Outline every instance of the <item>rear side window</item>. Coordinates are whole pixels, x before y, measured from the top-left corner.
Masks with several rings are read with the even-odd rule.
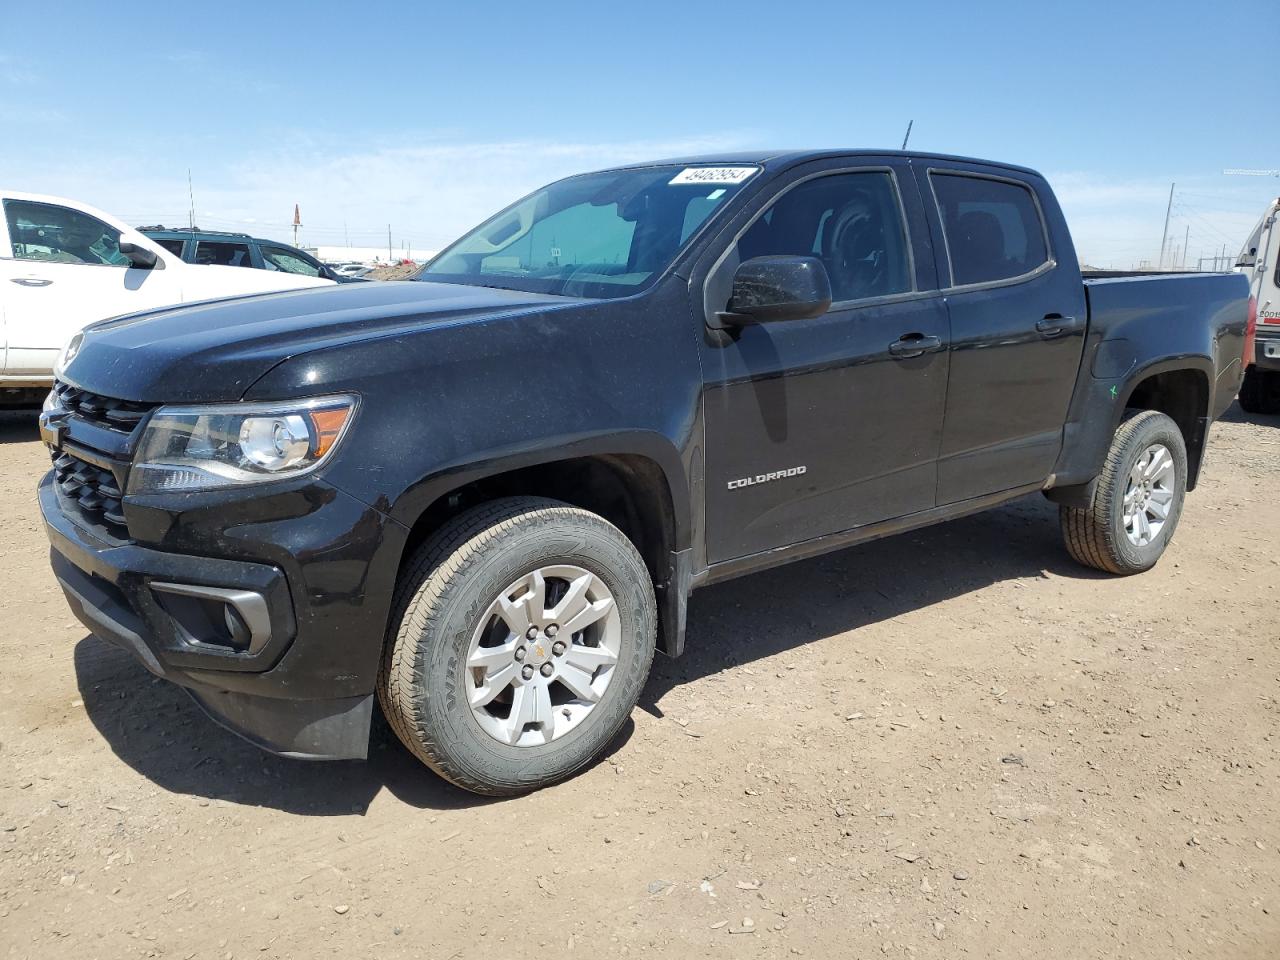
[[[196,263],[203,264],[252,267],[252,263],[248,243],[210,241],[201,241],[197,244]]]
[[[11,243],[11,256],[17,259],[74,264],[104,265],[127,267],[129,260],[119,251],[120,231],[84,212],[58,205],[31,201],[5,200],[3,204]]]
[[[169,252],[181,258],[185,241],[180,239],[166,239],[168,238],[156,239],[153,241]]]
[[[956,286],[993,282],[1018,277],[1032,272],[1049,260],[1043,221],[1031,190],[1018,183],[954,174],[931,173],[930,177],[943,225],[952,274],[952,284]]]

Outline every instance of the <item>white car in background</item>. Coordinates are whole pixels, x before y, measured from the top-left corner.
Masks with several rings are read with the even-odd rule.
[[[61,349],[76,331],[100,319],[186,302],[262,292],[333,285],[331,280],[275,271],[247,270],[240,267],[190,264],[111,216],[85,204],[57,197],[0,190],[0,357],[0,399],[21,398],[30,388],[46,389],[52,384],[54,363]]]

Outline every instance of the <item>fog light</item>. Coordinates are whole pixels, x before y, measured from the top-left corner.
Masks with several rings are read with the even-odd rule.
[[[229,603],[224,605],[224,622],[233,645],[240,649],[247,649],[253,632],[235,606]]]

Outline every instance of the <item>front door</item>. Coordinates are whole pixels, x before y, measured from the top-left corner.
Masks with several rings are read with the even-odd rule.
[[[9,248],[0,250],[0,283],[7,347],[4,374],[8,377],[48,378],[59,351],[73,333],[95,320],[182,300],[176,271],[134,269],[119,249],[120,231],[87,213],[57,204],[4,198],[3,205]]]
[[[706,538],[709,563],[734,559],[933,507],[947,374],[948,325],[945,308],[933,282],[931,257],[913,256],[912,241],[927,242],[909,169],[896,163],[801,172],[764,200],[709,276],[708,289],[728,289],[718,275],[751,258],[770,255],[814,255],[823,261],[832,283],[833,305],[819,318],[709,331],[703,346],[706,464]]]

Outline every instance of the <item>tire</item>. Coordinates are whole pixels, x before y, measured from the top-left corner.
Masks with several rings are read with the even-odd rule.
[[[553,500],[525,497],[493,501],[455,517],[411,555],[398,582],[378,686],[379,700],[392,729],[411,752],[449,782],[487,797],[516,795],[566,780],[596,760],[624,726],[647,677],[655,648],[656,606],[652,581],[643,559],[622,532],[598,515]],[[559,624],[548,622],[560,610],[568,637],[554,641]],[[512,621],[538,632],[518,635]],[[598,617],[579,631],[572,626],[591,617]],[[474,709],[471,700],[494,698]],[[476,667],[479,656],[493,660]]]
[[[1185,442],[1179,427],[1167,416],[1154,410],[1132,413],[1117,429],[1096,484],[1090,505],[1086,508],[1060,506],[1060,523],[1067,550],[1078,563],[1110,573],[1126,575],[1149,570],[1160,558],[1175,532],[1185,496],[1187,469]],[[1161,485],[1151,490],[1151,511],[1134,511],[1132,522],[1126,519],[1125,498],[1138,462],[1157,446],[1163,448],[1172,462],[1172,476],[1162,472]],[[1166,492],[1171,493],[1166,514],[1157,531],[1153,533],[1160,501]],[[1141,524],[1145,525],[1149,540],[1142,542]],[[1148,461],[1148,470],[1156,466]],[[1138,497],[1143,495],[1138,484]]]
[[[1246,371],[1238,396],[1239,404],[1244,411],[1254,414],[1273,414],[1280,413],[1280,371],[1259,369],[1256,365],[1251,365]]]

